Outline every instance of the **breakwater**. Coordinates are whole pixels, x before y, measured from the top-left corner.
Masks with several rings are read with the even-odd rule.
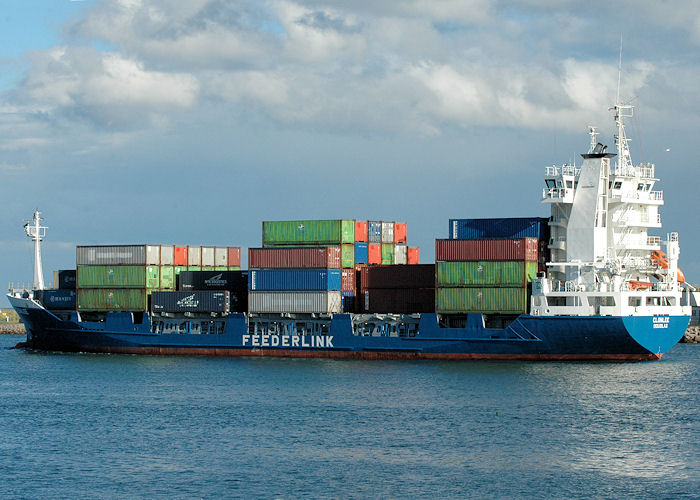
[[[692,343],[700,343],[700,326],[689,326],[681,342]]]
[[[21,323],[12,323],[2,322],[0,325],[0,334],[25,334],[25,326]]]

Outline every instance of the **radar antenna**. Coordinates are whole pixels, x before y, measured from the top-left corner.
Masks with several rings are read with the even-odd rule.
[[[27,220],[24,226],[25,231],[28,237],[34,241],[34,269],[33,290],[42,290],[46,287],[44,285],[41,255],[40,244],[44,237],[47,227],[41,226],[40,221],[44,220],[40,216],[40,212],[36,209],[31,220]]]

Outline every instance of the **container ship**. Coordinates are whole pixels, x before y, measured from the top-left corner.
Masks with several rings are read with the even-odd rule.
[[[241,247],[149,245],[77,246],[75,268],[54,273],[54,289],[44,288],[39,245],[46,233],[39,212],[24,226],[35,247],[34,285],[31,290],[11,289],[8,298],[27,328],[26,348],[53,351],[180,355],[263,356],[369,359],[504,360],[657,360],[683,337],[690,318],[689,292],[678,264],[680,249],[677,233],[668,233],[664,240],[647,232],[661,227],[659,208],[664,203],[662,191],[655,190],[656,173],[654,164],[632,164],[623,118],[632,116],[631,106],[615,105],[615,155],[597,141],[597,130],[590,127],[590,146],[581,163],[546,167],[541,201],[552,210],[549,218],[450,219],[448,238],[435,240],[435,263],[419,265],[419,249],[407,246],[407,224],[383,221],[334,220],[266,221],[262,223],[262,246],[248,249],[248,269],[241,270]]]

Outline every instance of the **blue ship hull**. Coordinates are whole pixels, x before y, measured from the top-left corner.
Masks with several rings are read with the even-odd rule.
[[[545,317],[520,315],[504,328],[486,328],[481,314],[468,314],[464,325],[456,328],[442,326],[438,314],[424,313],[417,322],[417,329],[409,335],[358,335],[353,326],[353,317],[348,314],[336,314],[327,321],[327,328],[321,335],[298,335],[254,334],[248,324],[246,316],[240,313],[230,314],[221,320],[221,331],[210,334],[176,333],[153,333],[150,317],[146,313],[140,323],[135,323],[131,313],[108,313],[102,322],[79,321],[76,313],[71,313],[70,319],[61,319],[42,308],[23,307],[18,303],[13,303],[27,329],[26,347],[34,349],[79,352],[179,355],[257,356],[377,359],[574,360],[657,360],[682,338],[689,321],[689,316],[644,316],[624,317],[602,316],[588,317],[566,316]]]

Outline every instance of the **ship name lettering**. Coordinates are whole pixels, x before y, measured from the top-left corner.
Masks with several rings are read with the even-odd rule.
[[[254,347],[276,347],[280,346],[284,347],[325,348],[333,348],[333,336],[309,336],[264,334],[262,335],[247,335],[242,335],[242,345]]]

